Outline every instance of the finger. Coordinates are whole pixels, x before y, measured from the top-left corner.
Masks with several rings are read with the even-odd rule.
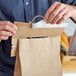
[[[0,21],[0,25],[8,25],[12,27],[16,30],[17,30],[17,29],[16,25],[12,23],[9,21]]]
[[[0,36],[9,36],[7,37],[11,36],[11,33],[7,31],[0,31]]]
[[[57,6],[52,12],[49,17],[48,22],[50,22],[51,24],[52,21],[60,11],[64,8],[63,4],[61,4],[57,5]]]
[[[7,24],[9,25],[15,29],[16,30],[17,30],[17,26],[14,24],[10,22]]]
[[[57,15],[52,21],[51,23],[54,24],[62,18],[64,14],[68,12],[66,8],[63,8]]]
[[[56,23],[56,24],[60,24],[61,23],[72,15],[71,14],[70,12],[66,12],[68,13],[64,14],[62,18],[57,22]]]
[[[51,12],[54,10],[58,3],[59,2],[54,2],[51,7],[50,7],[45,15],[44,20],[47,21]]]
[[[8,25],[4,25],[2,26],[1,24],[0,26],[1,26],[0,29],[0,30],[4,30],[10,32],[12,33],[10,34],[15,34],[16,32],[16,30],[12,27]]]
[[[1,40],[7,40],[9,38],[5,36],[1,36],[0,39]]]

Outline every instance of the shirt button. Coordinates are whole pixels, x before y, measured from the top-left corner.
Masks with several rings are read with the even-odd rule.
[[[26,5],[29,5],[29,2],[26,2]]]

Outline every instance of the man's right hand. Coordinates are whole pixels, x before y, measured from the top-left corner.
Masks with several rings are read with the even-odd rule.
[[[15,25],[12,23],[8,21],[0,21],[0,42],[2,40],[6,40],[11,36],[15,34],[17,29],[16,25]]]

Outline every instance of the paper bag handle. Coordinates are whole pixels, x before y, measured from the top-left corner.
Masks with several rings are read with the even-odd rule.
[[[32,23],[34,23],[34,21],[38,18],[45,18],[41,15],[39,15],[35,16],[32,20]]]

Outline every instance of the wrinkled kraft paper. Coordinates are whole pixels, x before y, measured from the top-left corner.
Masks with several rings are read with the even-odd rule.
[[[16,62],[15,67],[14,76],[62,76],[61,62],[60,59],[60,36],[64,28],[43,28],[39,29],[41,28],[33,29],[31,28],[32,24],[31,23],[27,23],[18,22],[14,23],[17,25],[18,29],[16,35],[13,36],[12,43],[14,47],[12,49],[11,54],[11,56],[13,56],[12,54],[15,53],[16,53]],[[49,37],[41,38],[32,38],[33,37],[40,37],[43,36],[47,36]],[[26,38],[29,37],[30,37],[30,38]]]

